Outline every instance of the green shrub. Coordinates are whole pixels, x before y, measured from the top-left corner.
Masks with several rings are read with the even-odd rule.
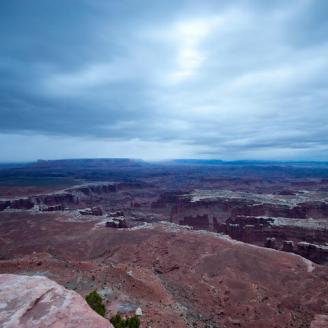
[[[100,315],[103,316],[105,315],[105,306],[102,302],[102,298],[101,297],[97,292],[96,290],[90,293],[85,297],[86,301],[92,309]]]
[[[117,314],[111,318],[110,321],[114,327],[115,328],[125,328],[126,326],[126,321],[118,314]]]
[[[118,314],[117,314],[110,319],[110,321],[114,327],[115,328],[139,328],[140,326],[140,319],[135,315],[125,320]]]
[[[129,318],[126,320],[127,324],[127,327],[132,328],[139,328],[140,324],[140,320],[138,316],[134,315],[133,317]]]

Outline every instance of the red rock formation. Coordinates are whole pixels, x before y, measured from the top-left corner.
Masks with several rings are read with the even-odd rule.
[[[209,222],[208,215],[205,214],[203,215],[187,216],[183,218],[183,219],[179,221],[179,224],[184,225],[188,225],[193,227],[197,229],[202,229],[209,230],[210,226],[209,227]]]
[[[82,205],[86,205],[85,201],[96,199],[100,196],[120,191],[138,189],[142,189],[150,185],[142,182],[130,182],[128,183],[102,183],[88,184],[74,187],[59,191],[37,195],[32,195],[27,197],[8,200],[0,201],[0,212],[9,207],[13,209],[31,209],[35,205],[39,205],[54,206],[61,205],[64,207],[71,207],[75,208]]]
[[[79,192],[80,192],[85,195],[98,194],[116,192],[117,190],[117,186],[118,185],[109,183],[110,184],[97,184],[91,185],[93,184],[86,185],[79,187],[68,189],[69,192],[74,192],[72,193]]]
[[[271,237],[268,237],[266,238],[265,247],[270,248],[271,248],[275,249],[276,247],[275,240],[277,240],[273,237],[269,238]]]
[[[24,198],[20,199],[14,200],[10,202],[10,208],[15,209],[30,209],[34,207],[34,202],[30,200],[32,199],[27,198]]]
[[[57,193],[41,196],[36,197],[36,202],[40,204],[44,204],[50,206],[61,204],[65,205],[66,204],[73,204],[78,203],[78,199],[79,198],[74,195],[67,192],[62,192],[64,193]]]
[[[63,211],[65,209],[63,205],[61,204],[56,204],[58,205],[48,206],[41,206],[41,211],[48,212],[59,211]]]
[[[110,218],[107,222],[106,220],[105,226],[109,228],[120,228],[118,229],[124,228],[128,228],[128,225],[126,219],[123,217],[112,217],[114,218]]]
[[[311,323],[311,324],[310,328],[327,328],[328,326],[328,315],[316,315],[314,319]]]
[[[328,217],[328,203],[320,201],[321,202],[306,202],[300,203],[294,206],[278,204],[279,203],[258,203],[252,199],[238,198],[224,198],[202,199],[195,201],[191,201],[191,197],[180,197],[176,197],[176,202],[172,207],[171,221],[177,223],[185,217],[208,214],[210,221],[212,216],[220,219],[222,223],[230,217],[245,216],[267,216],[293,218],[324,218]],[[159,201],[156,204],[157,207]]]
[[[284,241],[283,244],[282,250],[286,252],[294,252],[294,242],[292,241],[287,240],[289,241]]]
[[[32,277],[28,276],[7,274],[2,274],[0,277],[0,298],[1,302],[0,325],[3,328],[48,328],[53,327],[78,328],[108,328],[112,327],[108,320],[103,318],[93,311],[81,296],[74,291],[70,291],[45,277],[37,276]]]
[[[151,207],[154,209],[161,208],[165,208],[168,206],[173,206],[178,203],[179,197],[185,192],[179,191],[174,191],[170,192],[166,192],[162,193],[158,199],[156,201],[152,202]]]
[[[0,211],[2,211],[10,206],[10,201],[0,201]]]
[[[306,242],[302,241],[297,243],[295,253],[296,253],[304,257],[312,260],[319,263],[323,260],[327,260],[328,256],[328,246],[324,246]]]
[[[191,231],[174,224],[156,224],[133,229],[108,229],[103,226],[93,229],[95,224],[89,221],[55,220],[54,215],[44,214],[40,221],[40,214],[26,213],[2,213],[0,235],[1,253],[7,257],[0,262],[0,272],[43,272],[62,284],[69,286],[84,295],[94,289],[101,290],[107,287],[111,292],[106,300],[110,316],[123,309],[141,307],[143,312],[141,320],[143,328],[149,326],[159,328],[175,327],[179,328],[194,327],[204,328],[209,326],[233,328],[239,325],[244,328],[263,327],[309,327],[316,314],[328,314],[327,268],[313,263],[299,256],[235,241],[220,235],[203,231]],[[52,256],[45,257],[32,252],[46,249]],[[24,239],[20,238],[24,232]]]
[[[114,211],[116,212],[112,212],[108,213],[108,216],[113,217],[120,217],[124,216],[124,215],[123,211]]]
[[[80,214],[85,215],[102,216],[103,214],[103,212],[101,208],[99,207],[93,207],[91,208],[87,208],[80,210],[79,211]]]

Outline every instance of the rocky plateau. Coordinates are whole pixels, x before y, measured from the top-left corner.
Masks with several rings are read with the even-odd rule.
[[[45,161],[21,168],[0,170],[0,182],[10,180],[10,184],[2,183],[0,189],[0,277],[24,277],[27,287],[27,276],[51,284],[46,277],[60,285],[62,295],[73,291],[83,296],[96,289],[105,302],[107,319],[116,314],[129,315],[138,309],[142,310],[141,327],[264,328],[304,327],[319,328],[327,326],[328,306],[328,192],[327,167],[321,164],[224,163],[215,165],[176,163],[151,164],[131,161]],[[17,322],[23,320],[19,315],[22,305],[17,304]],[[66,182],[62,185],[53,183],[57,179]],[[109,323],[103,318],[97,326]],[[38,185],[33,179],[44,181]],[[60,312],[60,301],[56,306]]]

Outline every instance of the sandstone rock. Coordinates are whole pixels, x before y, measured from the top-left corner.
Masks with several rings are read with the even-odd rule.
[[[106,223],[106,227],[111,228],[128,228],[128,225],[125,218],[123,217],[115,217],[113,218],[109,218],[108,222],[107,220]]]
[[[58,205],[48,206],[41,206],[40,209],[41,211],[48,212],[59,211],[63,211],[65,209],[63,205],[61,204],[56,204]]]
[[[13,200],[10,205],[10,208],[15,209],[29,209],[33,208],[34,204],[31,199],[26,198],[22,198],[22,199]]]
[[[91,185],[93,184],[87,184],[87,185],[69,189],[69,191],[74,192],[80,192],[87,196],[94,194],[98,194],[114,192],[117,190],[115,184],[110,184],[112,183],[107,184],[103,184],[99,183],[101,184],[97,184]]]
[[[325,262],[327,261],[328,255],[328,247],[325,245],[320,245],[302,241],[297,243],[297,250],[294,252],[302,256],[312,260],[318,263]]]
[[[93,207],[91,208],[86,208],[79,211],[80,214],[83,215],[88,215],[99,216],[103,215],[103,212],[101,208],[99,207]]]
[[[183,218],[184,219],[179,221],[179,224],[183,225],[187,225],[191,226],[195,228],[208,230],[209,228],[209,219],[207,214],[203,214],[205,215],[187,216],[186,216]]]
[[[65,192],[59,193],[55,193],[36,197],[36,201],[41,204],[44,204],[49,206],[53,206],[59,204],[67,205],[70,204],[75,204],[79,202],[78,197],[77,197],[73,194],[63,191]]]
[[[124,216],[124,215],[123,211],[117,211],[113,212],[110,212],[108,215],[111,217],[120,217]]]
[[[270,248],[275,248],[275,243],[276,239],[273,237],[267,237],[265,243],[265,247]]]
[[[311,324],[310,328],[324,328],[328,327],[328,315],[316,315],[314,319],[311,323]]]
[[[282,250],[286,252],[293,252],[294,250],[294,242],[292,241],[287,240],[283,242],[283,246]]]
[[[0,326],[4,328],[58,328],[62,327],[69,328],[109,328],[113,326],[110,323],[92,310],[81,296],[75,292],[68,290],[47,278],[39,276],[28,276],[8,274],[2,274],[0,278]]]
[[[0,211],[2,211],[8,207],[10,206],[10,202],[8,201],[0,201]]]

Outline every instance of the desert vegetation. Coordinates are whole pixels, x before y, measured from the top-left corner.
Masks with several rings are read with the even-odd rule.
[[[87,295],[85,299],[91,308],[100,315],[103,316],[105,315],[105,305],[103,304],[101,296],[98,294],[96,290],[93,291]]]
[[[131,317],[126,319],[122,318],[118,313],[117,315],[113,316],[110,321],[113,325],[116,328],[139,328],[140,324],[140,319],[135,315]]]
[[[139,328],[140,324],[140,319],[135,315],[128,318],[123,318],[118,314],[117,314],[111,318],[110,321],[113,325],[116,328]],[[85,298],[90,307],[101,316],[104,316],[106,311],[105,306],[102,301],[102,297],[98,294],[96,290],[95,290],[91,292],[85,297]]]

